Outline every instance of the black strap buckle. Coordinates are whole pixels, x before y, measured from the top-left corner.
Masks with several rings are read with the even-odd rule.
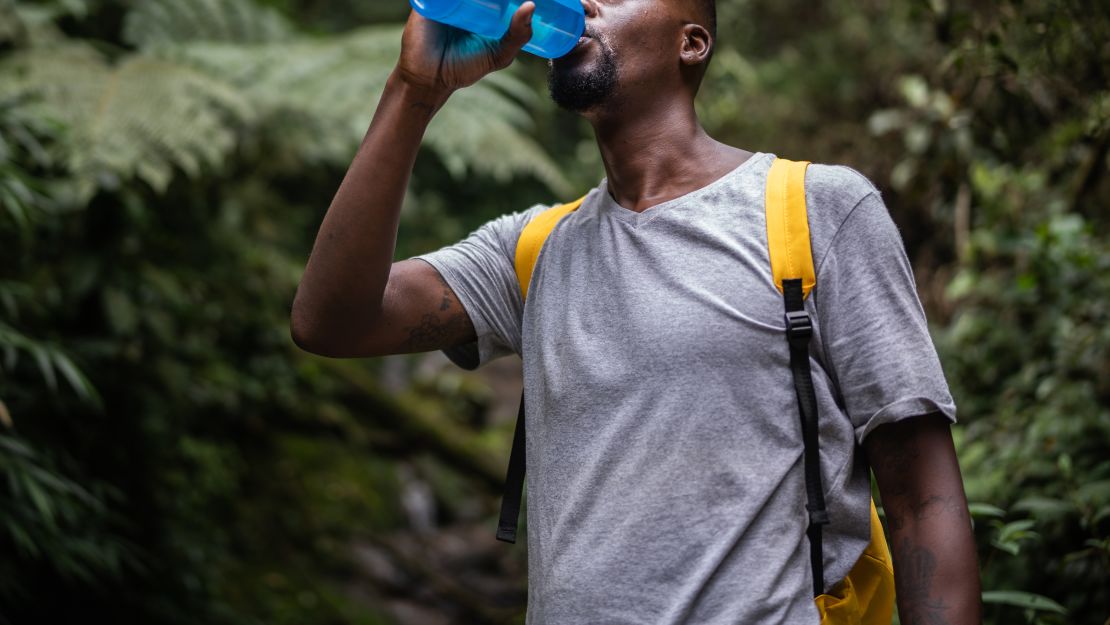
[[[831,521],[827,509],[822,508],[818,509],[812,508],[807,504],[806,508],[808,512],[810,527],[812,528],[825,525],[829,525]]]
[[[787,312],[785,315],[787,336],[791,339],[798,338],[809,338],[812,334],[813,327],[811,319],[807,311],[802,310]]]

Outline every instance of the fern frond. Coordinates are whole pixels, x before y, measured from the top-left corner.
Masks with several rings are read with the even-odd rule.
[[[15,48],[23,48],[65,41],[66,35],[58,27],[57,22],[65,18],[83,19],[91,11],[96,0],[43,0],[36,2],[9,0],[0,0],[0,43],[8,44]]]
[[[451,103],[442,109],[427,131],[425,141],[440,157],[449,171],[456,177],[463,177],[469,169],[490,175],[499,182],[507,182],[517,175],[529,174],[542,181],[558,196],[568,196],[573,190],[558,166],[542,147],[526,133],[532,126],[531,118],[519,107],[494,90],[476,85],[455,94]]]
[[[398,26],[364,28],[339,36],[318,39],[299,37],[285,41],[290,29],[279,16],[246,0],[144,0],[126,17],[130,39],[145,49],[111,63],[91,46],[77,43],[53,44],[16,52],[0,65],[0,101],[30,101],[40,115],[62,122],[68,129],[60,157],[76,177],[78,201],[88,198],[98,188],[111,188],[121,180],[138,177],[159,192],[166,188],[177,169],[195,177],[204,167],[219,167],[250,123],[302,161],[346,162],[357,146],[398,56],[401,32]],[[570,188],[557,165],[529,135],[533,123],[527,107],[536,100],[532,90],[510,72],[501,72],[457,93],[427,133],[426,144],[457,178],[474,171],[504,181],[521,174],[533,175],[561,196]],[[255,41],[247,45],[226,40]]]
[[[123,40],[140,48],[195,42],[224,42],[240,44],[249,44],[287,40],[294,34],[291,25],[281,14],[271,8],[261,6],[249,0],[144,0],[126,15],[123,28]]]
[[[129,55],[113,66],[88,45],[72,44],[20,52],[0,66],[0,99],[27,101],[43,116],[62,122],[69,130],[63,147],[69,169],[77,176],[79,197],[87,199],[96,188],[113,186],[119,178],[138,177],[159,192],[166,188],[176,167],[195,177],[203,166],[218,167],[236,143],[236,129],[254,116],[253,106],[238,90],[223,82],[187,66],[137,54]]]
[[[27,39],[27,31],[26,27],[17,11],[15,4],[12,0],[0,0],[0,43],[6,44],[11,43],[18,45]]]
[[[203,72],[215,75],[240,88],[267,115],[283,120],[286,136],[301,143],[297,150],[309,158],[345,162],[364,134],[366,125],[399,55],[400,26],[363,28],[338,37],[318,40],[306,38],[288,43],[251,46],[227,45],[187,45],[165,53],[174,60],[192,62]],[[533,175],[556,192],[564,195],[570,186],[557,165],[529,135],[534,123],[526,107],[536,97],[533,91],[510,72],[499,72],[455,94],[426,134],[425,142],[458,178],[475,171],[503,180],[523,174]]]

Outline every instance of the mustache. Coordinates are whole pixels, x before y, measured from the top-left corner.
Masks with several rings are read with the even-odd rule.
[[[601,40],[600,34],[591,27],[587,25],[584,30],[583,36],[593,39]]]

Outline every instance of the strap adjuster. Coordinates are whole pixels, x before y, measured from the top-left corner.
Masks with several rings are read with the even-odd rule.
[[[787,312],[785,315],[786,327],[786,331],[788,338],[809,338],[812,334],[813,328],[811,319],[807,311],[802,310]]]
[[[827,509],[811,509],[808,504],[806,507],[809,514],[809,520],[811,528],[818,526],[829,525],[831,521]]]

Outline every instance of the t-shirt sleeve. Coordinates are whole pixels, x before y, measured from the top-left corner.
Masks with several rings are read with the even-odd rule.
[[[940,413],[954,423],[955,407],[918,297],[911,268],[899,233],[878,193],[872,192],[861,199],[842,222],[819,266],[813,297],[827,363],[859,442],[880,425],[931,413]]]
[[[489,221],[462,241],[416,258],[432,265],[441,275],[461,302],[473,324],[477,337],[476,342],[444,350],[449,359],[465,369],[474,369],[496,358],[513,353],[519,353],[521,349],[521,325],[523,302],[515,271],[514,261],[517,241],[524,226],[544,206],[536,206],[526,211],[505,215]]]

